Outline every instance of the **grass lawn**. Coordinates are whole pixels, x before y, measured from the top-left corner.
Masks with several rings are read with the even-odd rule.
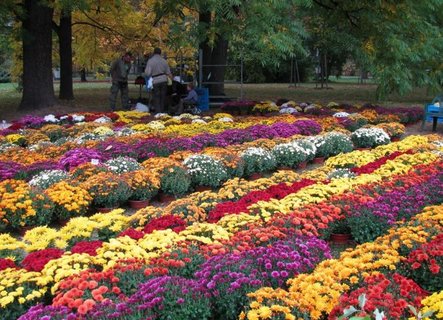
[[[426,102],[430,102],[435,95],[427,94],[426,89],[417,89],[407,96],[390,95],[386,101],[376,101],[375,96],[376,85],[369,83],[359,84],[354,80],[350,82],[344,82],[344,78],[337,81],[329,83],[329,89],[315,89],[315,83],[304,83],[294,88],[286,84],[243,84],[243,99],[264,100],[275,100],[279,98],[285,98],[300,102],[306,102],[327,103],[331,101],[339,103],[370,103],[388,106],[421,106]],[[50,113],[59,113],[89,111],[108,111],[108,101],[110,85],[108,82],[90,82],[84,83],[74,83],[74,89],[75,101],[62,101],[55,107],[34,112],[34,114],[42,115]],[[15,84],[0,84],[0,119],[13,120],[27,114],[17,110],[22,95],[17,90]],[[236,84],[226,84],[226,96],[240,98],[241,93],[240,85]],[[129,84],[130,97],[135,99],[139,97],[139,85]],[[55,86],[56,96],[58,93],[58,85],[56,82]],[[142,90],[142,96],[146,98],[146,93]]]

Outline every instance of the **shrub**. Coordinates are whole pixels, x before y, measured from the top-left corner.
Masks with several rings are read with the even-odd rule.
[[[17,229],[26,226],[35,226],[48,224],[51,221],[53,213],[53,204],[46,195],[31,188],[26,182],[19,180],[6,180],[1,182],[0,183],[0,230],[9,227]]]
[[[72,217],[76,216],[80,216],[84,215],[87,211],[91,203],[92,199],[91,195],[85,189],[78,186],[71,185],[64,181],[60,181],[62,182],[57,183],[46,190],[46,193],[49,197],[55,204],[55,214],[59,220],[66,220]]]
[[[136,170],[138,171],[131,172],[125,175],[124,178],[128,183],[132,191],[131,195],[130,200],[149,200],[153,198],[157,194],[160,187],[160,179],[155,175],[151,174],[151,172],[147,170]]]
[[[350,137],[342,133],[336,132],[330,132],[332,133],[328,133],[325,137],[326,144],[330,146],[330,152],[328,156],[334,156],[343,153],[351,152],[353,149],[353,143]]]

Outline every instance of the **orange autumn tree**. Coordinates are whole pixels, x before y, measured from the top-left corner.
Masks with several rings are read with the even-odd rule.
[[[154,11],[154,1],[149,0],[141,1],[131,1],[127,0],[117,1],[101,1],[99,6],[93,0],[87,10],[79,10],[73,13],[73,36],[74,63],[77,67],[105,72],[109,69],[109,63],[125,51],[131,51],[138,57],[142,59],[144,54],[150,54],[157,45],[168,55],[170,66],[175,66],[175,57],[178,53],[187,54],[192,50],[192,43],[186,42],[182,33],[182,38],[176,37],[171,37],[170,23],[166,18],[158,19]]]

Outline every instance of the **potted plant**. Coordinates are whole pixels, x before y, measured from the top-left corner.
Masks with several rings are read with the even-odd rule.
[[[118,158],[111,159],[107,161],[104,163],[108,170],[119,174],[123,173],[130,172],[141,169],[142,166],[135,159],[128,157],[116,157]]]
[[[84,181],[83,186],[93,198],[92,204],[97,208],[103,208],[107,211],[118,206],[119,204],[128,200],[131,195],[131,189],[127,182],[117,175],[109,172],[101,172],[96,175],[91,177],[85,182]]]
[[[331,151],[331,146],[327,141],[327,140],[326,136],[320,135],[316,136],[314,136],[306,138],[306,139],[314,144],[316,149],[315,150],[315,157],[312,159],[313,163],[323,163],[325,159],[326,158],[330,155]]]
[[[137,209],[145,207],[148,205],[150,200],[155,196],[156,196],[160,188],[160,180],[157,176],[152,174],[149,170],[144,169],[128,173],[123,177],[128,183],[132,191],[131,195],[129,199],[129,203],[131,207]]]
[[[228,174],[228,178],[239,177],[243,176],[245,163],[243,159],[236,153],[225,149],[219,148],[205,148],[205,154],[207,154],[218,160],[220,160],[224,165],[226,169]]]
[[[400,138],[405,132],[405,126],[402,124],[398,122],[391,122],[387,123],[381,123],[376,126],[377,127],[382,129],[388,134],[391,139],[391,141],[398,141]]]
[[[48,197],[48,196],[34,189],[27,183],[21,180],[7,180],[0,182],[0,231],[4,231],[8,228],[19,229],[35,226],[48,224],[51,222],[53,213],[53,204]]]
[[[241,157],[245,162],[245,169],[244,171],[246,176],[250,176],[255,173],[261,173],[275,169],[277,165],[276,157],[269,151],[263,148],[257,147],[252,147],[247,149],[241,153]]]
[[[304,148],[296,141],[285,143],[276,145],[271,151],[276,160],[277,166],[282,167],[287,167],[294,168],[298,166],[301,162],[307,161],[308,154]]]
[[[227,171],[225,167],[221,161],[217,160],[212,157],[208,155],[198,154],[187,157],[183,162],[183,164],[186,168],[191,178],[192,184],[195,186],[202,186],[217,187],[221,185],[228,177]]]
[[[343,153],[351,152],[353,149],[353,143],[350,137],[347,135],[343,133],[337,132],[330,132],[325,136],[326,144],[329,145],[329,155],[327,156],[334,156]]]
[[[391,141],[388,135],[383,129],[375,127],[370,128],[361,128],[355,131],[351,134],[351,138],[355,148],[371,148],[375,147],[379,145],[387,144]]]
[[[348,241],[352,238],[351,231],[350,227],[345,217],[344,219],[339,219],[331,222],[328,229],[330,242],[331,241],[340,244],[348,243]]]
[[[303,153],[307,154],[306,155],[306,159],[305,162],[312,161],[314,158],[316,154],[316,148],[315,144],[307,139],[302,139],[300,140],[296,140],[296,143],[303,149]]]
[[[162,192],[167,194],[176,196],[185,194],[189,190],[191,183],[191,178],[188,172],[183,166],[179,165],[171,165],[173,166],[168,166],[164,168],[160,172],[160,188]]]
[[[45,170],[33,176],[29,183],[31,186],[44,190],[57,183],[63,180],[65,180],[69,177],[68,173],[62,170]]]
[[[60,182],[55,184],[46,190],[45,192],[48,196],[55,204],[55,214],[59,221],[63,223],[70,219],[72,217],[85,215],[91,203],[92,198],[88,191],[81,187],[70,184],[65,181]]]

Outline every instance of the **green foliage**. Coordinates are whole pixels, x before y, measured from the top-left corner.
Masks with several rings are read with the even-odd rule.
[[[328,133],[325,137],[326,144],[330,146],[330,152],[328,156],[334,156],[343,153],[351,152],[353,149],[353,144],[351,139],[346,135],[342,133],[336,132],[330,132],[332,133]]]
[[[276,157],[269,151],[262,148],[249,148],[240,155],[245,162],[245,175],[249,176],[254,173],[263,173],[263,172],[275,169],[277,165]]]
[[[443,47],[443,41],[441,28],[442,22],[441,12],[443,8],[443,3],[437,0],[423,1],[405,0],[399,4],[392,2],[385,2],[359,1],[345,0],[333,5],[326,2],[316,2],[311,12],[318,16],[321,22],[321,28],[317,33],[310,29],[311,35],[315,34],[318,46],[323,45],[329,51],[334,40],[342,39],[346,47],[341,49],[344,55],[347,52],[351,54],[359,65],[369,70],[378,85],[377,94],[378,98],[385,98],[389,93],[396,92],[404,95],[415,87],[427,87],[437,91],[443,83],[443,68],[440,57]]]
[[[189,190],[191,183],[191,177],[184,168],[177,166],[172,166],[166,168],[162,170],[161,175],[161,181],[160,185],[161,185],[160,189],[164,192],[170,194],[177,195],[181,195],[185,193]]]
[[[375,215],[369,210],[363,208],[358,214],[354,214],[346,218],[348,224],[351,230],[351,233],[354,239],[357,243],[361,243],[372,242],[378,237],[386,233],[389,228],[389,224],[385,218]]]

